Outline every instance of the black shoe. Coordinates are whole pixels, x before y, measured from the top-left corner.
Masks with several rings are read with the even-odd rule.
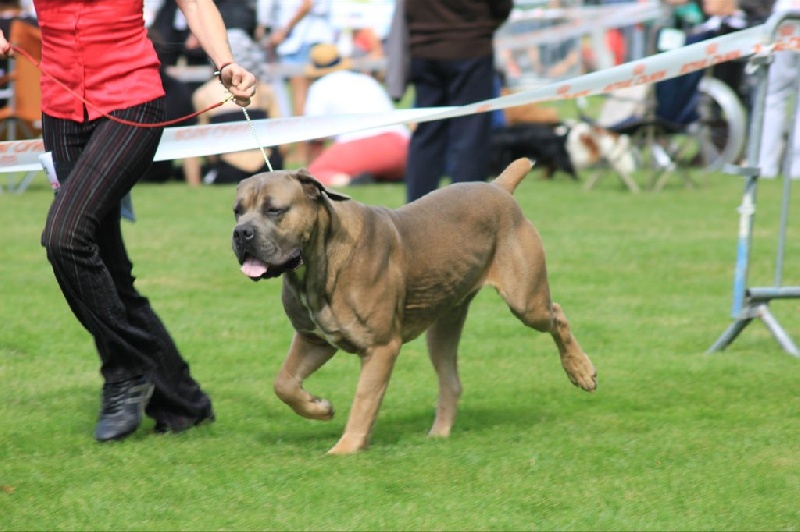
[[[135,378],[117,383],[105,383],[103,387],[103,401],[101,413],[95,431],[95,439],[99,442],[103,442],[122,439],[135,432],[140,425],[145,407],[153,391],[153,386],[142,375]]]
[[[199,425],[213,423],[215,420],[215,414],[210,403],[197,419],[181,417],[171,423],[159,420],[157,420],[154,429],[157,434],[176,433],[180,433]]]

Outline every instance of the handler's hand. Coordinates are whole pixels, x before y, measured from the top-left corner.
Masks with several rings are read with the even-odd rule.
[[[227,90],[233,95],[235,103],[240,106],[245,107],[250,104],[250,100],[254,96],[256,89],[256,77],[250,72],[236,63],[233,63],[224,67],[220,74],[220,79]]]
[[[14,57],[14,51],[11,45],[5,37],[1,29],[0,32],[0,55],[7,57]]]

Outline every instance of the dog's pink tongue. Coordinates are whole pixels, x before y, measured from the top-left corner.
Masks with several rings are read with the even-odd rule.
[[[241,271],[249,277],[254,278],[259,278],[267,272],[267,267],[264,263],[257,259],[251,257],[246,260],[241,267]]]

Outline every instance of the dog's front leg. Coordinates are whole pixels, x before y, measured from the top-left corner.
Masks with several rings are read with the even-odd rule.
[[[299,333],[295,333],[288,355],[281,368],[275,380],[274,389],[279,398],[288,405],[298,414],[304,417],[319,420],[330,420],[334,414],[333,405],[327,400],[309,394],[302,386],[304,380],[327,362],[336,353],[337,349],[322,340]]]
[[[390,377],[402,343],[399,338],[386,345],[369,348],[366,353],[361,356],[361,370],[356,392],[344,433],[335,446],[329,450],[327,454],[349,454],[354,453],[367,447],[371,431],[379,408],[387,388]]]

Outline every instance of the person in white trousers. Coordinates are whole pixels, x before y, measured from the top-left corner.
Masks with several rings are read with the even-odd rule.
[[[800,75],[800,54],[790,51],[774,52],[774,60],[769,69],[763,130],[759,158],[762,178],[774,178],[783,172],[785,158],[791,157],[790,175],[792,179],[800,179],[800,92],[798,88],[798,79]],[[783,145],[792,138],[784,139],[788,100],[793,94],[798,104],[795,105],[793,147]],[[778,0],[773,8],[775,13],[787,11],[800,11],[800,0]]]

